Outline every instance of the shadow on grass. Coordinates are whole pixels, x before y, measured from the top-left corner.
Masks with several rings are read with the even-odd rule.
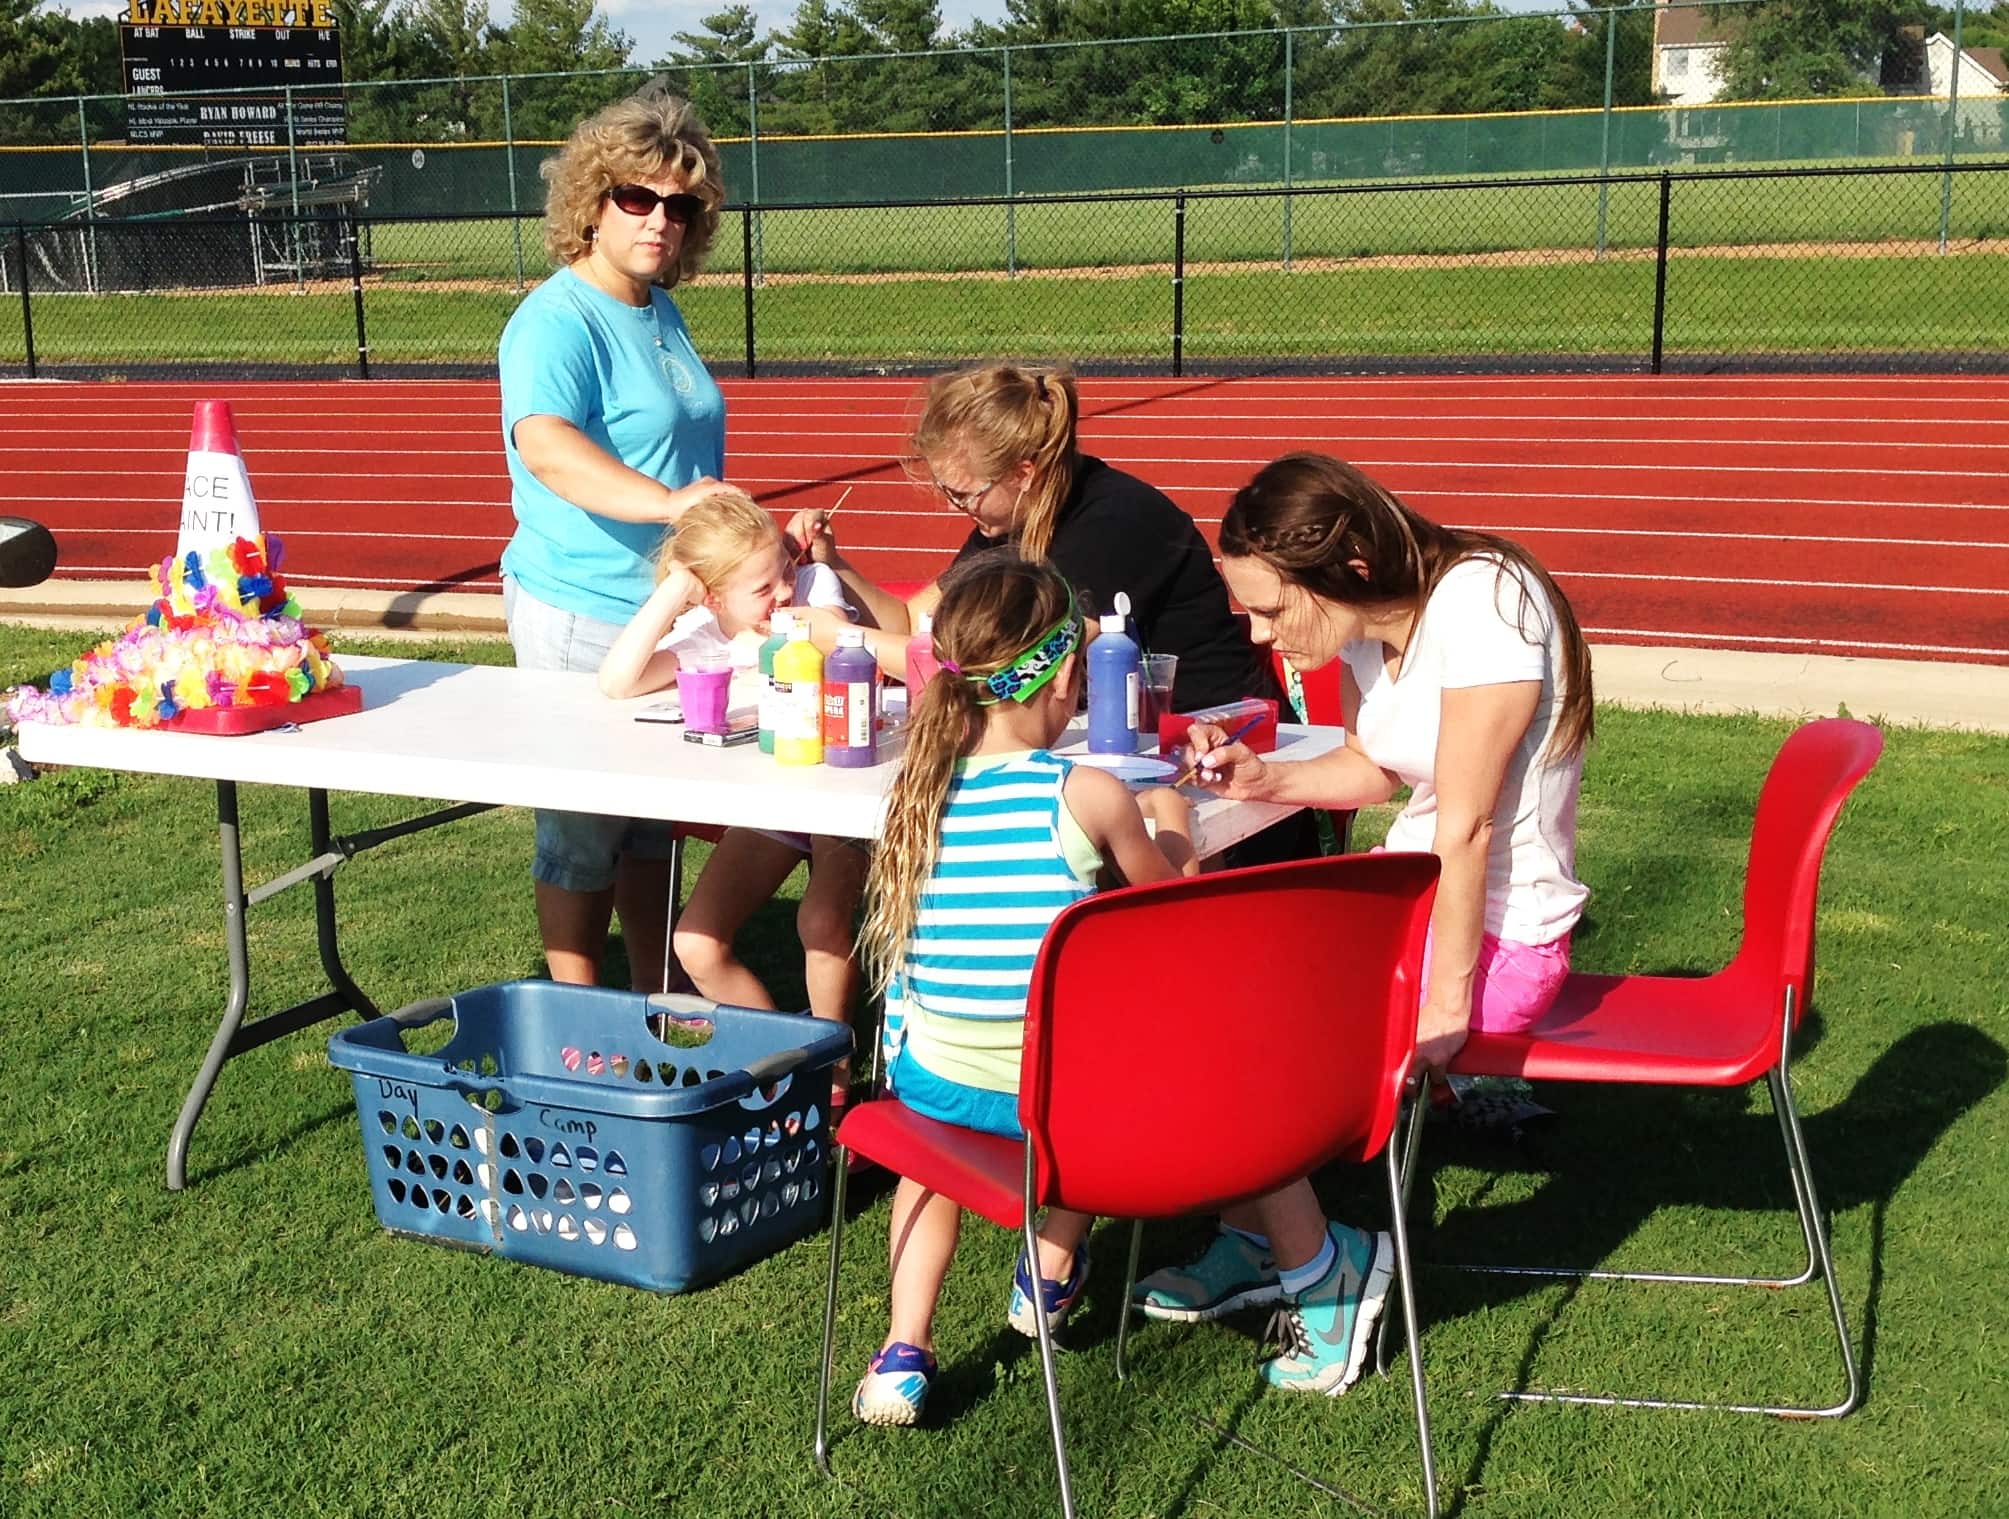
[[[357,1109],[352,1099],[345,1101],[321,1113],[303,1118],[286,1131],[269,1137],[210,1167],[200,1169],[190,1166],[186,1184],[192,1189],[207,1182],[264,1162],[292,1148],[307,1137],[335,1123],[355,1121]]]
[[[1751,1103],[1752,1088],[1705,1090],[1630,1088],[1598,1091],[1569,1115],[1568,1127],[1527,1148],[1549,1176],[1533,1196],[1499,1205],[1457,1208],[1430,1233],[1424,1252],[1439,1261],[1546,1262],[1556,1241],[1566,1241],[1575,1266],[1599,1266],[1665,1206],[1794,1215],[1776,1115]],[[1829,1217],[1866,1205],[1871,1208],[1868,1279],[1861,1305],[1861,1366],[1866,1402],[1871,1395],[1889,1201],[1956,1122],[2000,1087],[2009,1068],[2009,1051],[1969,1024],[1947,1021],[1911,1030],[1878,1056],[1841,1102],[1802,1119],[1818,1194]],[[1441,1322],[1556,1286],[1556,1278],[1432,1274],[1422,1299],[1431,1319]],[[1575,1294],[1575,1285],[1545,1314],[1522,1359],[1515,1385],[1525,1387],[1539,1349]],[[1425,1147],[1420,1181],[1430,1182],[1430,1160],[1489,1164],[1470,1141]],[[1477,1486],[1506,1405],[1483,1428],[1465,1483]],[[1729,1260],[1656,1263],[1653,1268],[1723,1273],[1758,1269]],[[1804,1051],[1820,1031],[1811,1011],[1799,1043]],[[1610,1137],[1664,1135],[1658,1149]]]

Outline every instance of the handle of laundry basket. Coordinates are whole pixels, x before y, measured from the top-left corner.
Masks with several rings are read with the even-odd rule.
[[[417,1001],[386,1015],[403,1027],[414,1027],[421,1026],[451,1012],[453,1008],[453,999],[449,997],[434,997]]]
[[[793,1072],[809,1058],[812,1052],[808,1047],[798,1046],[772,1053],[750,1062],[743,1068],[756,1087],[765,1086]]]

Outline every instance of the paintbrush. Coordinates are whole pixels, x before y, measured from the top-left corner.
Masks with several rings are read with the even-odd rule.
[[[822,514],[822,522],[826,525],[848,498],[855,486],[847,486],[834,505]],[[798,563],[807,563],[812,558],[814,533],[812,533],[810,542],[804,544],[799,554]]]
[[[1239,742],[1257,727],[1265,715],[1260,714],[1247,720],[1226,737],[1220,748],[1225,748]],[[1172,784],[1175,788],[1190,783],[1203,767],[1203,760],[1197,757]],[[1217,753],[1219,749],[1208,750],[1208,758]]]

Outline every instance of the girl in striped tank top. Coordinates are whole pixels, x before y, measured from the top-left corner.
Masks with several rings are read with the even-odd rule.
[[[887,1081],[893,1095],[920,1114],[981,1131],[1017,1138],[1019,1070],[1031,971],[1046,930],[1065,907],[1092,892],[1105,868],[1136,884],[1193,871],[1189,805],[1165,787],[1135,797],[1117,778],[1048,753],[1077,709],[1083,684],[1084,620],[1067,583],[1053,568],[1001,549],[966,561],[944,579],[933,627],[940,668],[919,696],[868,881],[861,950],[877,986],[885,992]],[[904,1178],[892,1202],[890,1328],[853,1400],[857,1417],[878,1424],[916,1424],[934,1373],[932,1319],[959,1233],[960,1208]],[[1054,1211],[1038,1230],[1044,1312],[1056,1328],[1077,1300],[1086,1281],[1088,1216]],[[1030,1272],[1021,1258],[1008,1311],[1009,1322],[1029,1337],[1037,1334]],[[1157,843],[1146,830],[1147,814],[1158,824]]]

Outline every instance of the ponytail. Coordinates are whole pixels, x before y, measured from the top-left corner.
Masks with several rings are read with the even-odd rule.
[[[1038,366],[998,363],[937,376],[928,386],[923,413],[912,435],[910,469],[917,479],[925,477],[926,460],[951,448],[963,450],[979,473],[995,479],[1029,460],[1033,472],[1012,538],[1024,558],[1045,559],[1063,506],[1072,491],[1078,458],[1079,395],[1074,373],[1065,365]]]
[[[971,753],[986,724],[976,699],[976,688],[957,674],[942,668],[935,672],[916,700],[908,727],[904,757],[889,793],[885,823],[872,856],[865,889],[868,906],[858,937],[861,957],[872,992],[881,995],[902,966],[917,918],[920,896],[934,866],[941,822],[957,762]]]

